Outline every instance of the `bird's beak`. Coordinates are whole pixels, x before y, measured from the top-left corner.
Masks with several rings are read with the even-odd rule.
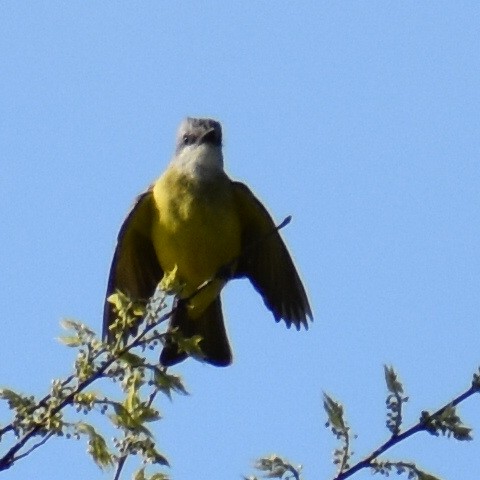
[[[200,137],[199,142],[200,144],[205,143],[211,142],[213,143],[215,139],[215,130],[213,127],[209,129]]]

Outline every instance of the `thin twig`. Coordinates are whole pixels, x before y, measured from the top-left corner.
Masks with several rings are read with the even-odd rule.
[[[18,455],[15,459],[15,461],[27,456],[28,455],[36,449],[47,442],[54,434],[51,432],[45,436],[41,441],[34,445],[27,451],[22,454]]]
[[[113,480],[119,480],[121,472],[126,461],[128,455],[123,455],[118,459],[117,469]]]
[[[300,475],[298,471],[290,465],[288,469],[289,472],[292,473],[293,476],[295,480],[300,480]]]

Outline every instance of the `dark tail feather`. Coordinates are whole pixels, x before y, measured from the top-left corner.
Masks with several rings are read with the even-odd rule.
[[[204,355],[204,361],[216,366],[227,366],[231,364],[232,360],[232,355],[223,319],[220,297],[216,297],[218,298],[204,311],[200,317],[193,319],[189,318],[187,309],[184,302],[178,302],[176,309],[170,320],[169,329],[178,328],[182,335],[187,338],[197,335],[201,336],[202,340],[199,345]],[[168,339],[160,355],[160,361],[162,365],[168,367],[180,362],[186,359],[188,355],[184,352],[179,350],[177,345],[170,339]]]

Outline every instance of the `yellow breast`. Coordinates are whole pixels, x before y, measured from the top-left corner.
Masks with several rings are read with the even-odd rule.
[[[170,274],[172,283],[185,285],[180,296],[188,296],[203,282],[215,276],[219,269],[234,260],[240,253],[240,223],[235,207],[231,183],[226,175],[219,175],[207,181],[198,181],[173,168],[169,168],[156,183],[153,191],[158,214],[158,221],[154,223],[152,235],[157,256],[166,276]],[[220,282],[209,297],[218,295],[221,286]],[[204,299],[207,304],[210,300]]]

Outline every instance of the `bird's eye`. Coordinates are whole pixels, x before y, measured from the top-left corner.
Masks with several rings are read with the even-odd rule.
[[[184,134],[183,137],[183,143],[184,145],[188,145],[192,143],[192,137],[190,135],[186,134]]]

